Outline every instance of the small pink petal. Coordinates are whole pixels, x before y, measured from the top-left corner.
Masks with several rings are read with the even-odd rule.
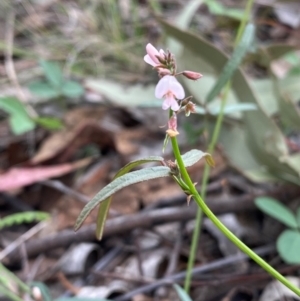
[[[168,93],[169,89],[169,83],[170,79],[169,78],[173,76],[165,75],[167,76],[165,76],[161,78],[156,86],[155,91],[155,97],[160,99],[161,98],[162,98]]]
[[[179,110],[179,105],[172,94],[168,93],[170,94],[167,94],[163,103],[162,108],[165,110],[169,109],[171,107],[172,110],[175,111]]]
[[[172,99],[168,98],[165,98],[164,102],[163,100],[162,109],[165,110],[166,110],[170,108],[172,104]]]
[[[157,51],[157,50],[152,44],[148,43],[146,46],[146,51],[147,53],[150,57],[154,63],[159,64],[159,62],[156,56],[161,54]]]
[[[178,111],[180,107],[176,100],[174,98],[171,105],[171,109],[174,111]]]
[[[156,67],[158,64],[155,63],[148,54],[144,56],[144,61],[149,64],[153,66],[154,67]]]
[[[177,99],[183,99],[185,97],[185,93],[183,88],[181,84],[179,83],[175,77],[172,77],[169,82],[169,87],[170,91],[174,94]]]

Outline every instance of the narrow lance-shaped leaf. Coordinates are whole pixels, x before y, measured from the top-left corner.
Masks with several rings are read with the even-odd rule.
[[[0,284],[0,292],[1,296],[6,297],[8,298],[3,300],[6,300],[21,301],[25,299],[22,299],[15,293],[10,289],[1,283]]]
[[[296,217],[299,230],[300,228],[300,207],[298,207],[297,210]]]
[[[97,239],[101,240],[103,233],[105,223],[110,206],[111,201],[112,197],[109,197],[101,203],[100,203],[98,211],[97,220],[96,235]],[[127,173],[134,168],[142,164],[148,163],[151,162],[160,162],[164,160],[165,159],[159,156],[150,156],[152,157],[144,158],[130,162],[117,172],[113,179],[115,179]]]
[[[291,210],[276,200],[270,197],[259,197],[255,199],[255,203],[256,205],[260,210],[274,218],[287,226],[293,228],[297,228],[298,224],[297,223],[296,218]]]
[[[221,74],[216,83],[213,87],[211,91],[208,95],[206,101],[209,102],[213,100],[221,91],[222,89],[231,78],[249,49],[253,41],[255,30],[254,24],[248,24],[245,30],[240,42],[233,53],[232,56],[226,64]]]
[[[123,188],[136,183],[157,178],[169,176],[170,170],[168,167],[162,166],[155,167],[147,168],[141,170],[135,171],[124,175],[114,180],[100,191],[83,209],[77,219],[74,229],[78,230],[86,218],[95,207],[109,197],[115,193]]]
[[[198,162],[198,161],[204,157],[205,157],[206,162],[211,166],[213,167],[215,165],[212,157],[209,153],[205,153],[199,150],[194,149],[182,155],[182,159],[185,167],[189,167],[193,165]]]
[[[181,12],[176,19],[175,23],[179,28],[183,29],[187,29],[192,19],[200,5],[203,3],[203,0],[192,0],[185,4]],[[176,57],[177,57],[181,54],[183,47],[184,46],[174,39],[170,37],[168,37],[167,42],[167,49],[170,49],[175,56]]]
[[[187,293],[183,288],[176,284],[173,284],[173,286],[175,289],[181,301],[192,301],[192,300]]]

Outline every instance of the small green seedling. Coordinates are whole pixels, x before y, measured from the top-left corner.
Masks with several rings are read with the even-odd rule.
[[[276,245],[278,252],[281,257],[286,263],[293,264],[299,264],[300,262],[300,206],[297,210],[295,214],[287,207],[282,204],[278,201],[270,197],[259,197],[255,199],[255,203],[258,208],[265,213],[279,221],[291,229],[284,230],[280,235],[277,240]]]
[[[82,95],[84,92],[83,86],[75,81],[69,80],[65,80],[61,69],[58,63],[49,61],[41,60],[39,65],[42,67],[46,80],[40,81],[36,81],[30,84],[29,88],[32,93],[42,98],[47,100],[64,96],[70,98],[76,98]]]
[[[28,112],[26,105],[14,97],[0,97],[0,111],[4,111],[8,115],[9,119],[9,124],[12,131],[15,135],[21,135],[27,132],[31,131],[35,129],[37,124],[45,128],[52,130],[56,130],[62,128],[62,124],[60,120],[54,117],[31,117]]]
[[[12,131],[15,135],[20,135],[25,133],[34,129],[36,125],[35,123],[29,115],[26,108],[24,104],[20,102],[17,98],[13,97],[1,97],[0,100],[0,110],[4,111],[9,117],[9,124]]]

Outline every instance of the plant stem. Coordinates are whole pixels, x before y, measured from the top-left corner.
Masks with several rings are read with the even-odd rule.
[[[191,194],[198,205],[207,216],[222,233],[230,240],[242,251],[246,254],[265,270],[267,272],[299,296],[300,296],[300,289],[295,286],[254,252],[232,233],[213,213],[205,203],[192,182],[182,160],[179,148],[176,137],[171,138],[173,151],[179,168],[183,178],[185,182],[188,186]]]
[[[7,297],[10,299],[8,300],[16,301],[20,301],[24,300],[22,299],[14,293],[11,291],[6,287],[0,283],[0,293],[1,293]]]
[[[184,286],[185,291],[188,293],[190,289],[192,274],[192,270],[194,265],[196,253],[200,236],[203,213],[200,206],[197,211],[195,225],[188,262],[187,269]],[[226,103],[227,97],[231,87],[231,83],[230,81],[226,84],[221,103],[221,107],[213,133],[211,141],[208,148],[208,153],[212,154],[213,153],[219,136],[224,115],[224,110]],[[238,44],[242,36],[250,16],[252,6],[254,1],[252,0],[248,0],[246,6],[242,21],[241,21],[235,40],[235,46]],[[206,190],[210,172],[210,167],[206,164],[204,169],[203,178],[202,176],[201,195],[204,200],[206,197]]]
[[[25,292],[30,293],[31,290],[29,286],[28,286],[16,276],[15,275],[15,274],[11,272],[0,262],[0,271],[1,275],[6,274],[7,278],[9,279],[9,278],[13,281]],[[0,281],[1,283],[1,279],[0,277]]]

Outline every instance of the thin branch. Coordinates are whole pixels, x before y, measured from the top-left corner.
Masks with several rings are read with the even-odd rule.
[[[38,116],[38,115],[34,109],[28,102],[27,98],[21,87],[19,83],[14,65],[13,58],[13,53],[14,33],[15,17],[15,13],[13,8],[12,7],[7,17],[6,26],[6,33],[5,40],[6,44],[5,59],[5,69],[8,77],[16,89],[19,100],[25,105],[30,116],[34,118]]]

